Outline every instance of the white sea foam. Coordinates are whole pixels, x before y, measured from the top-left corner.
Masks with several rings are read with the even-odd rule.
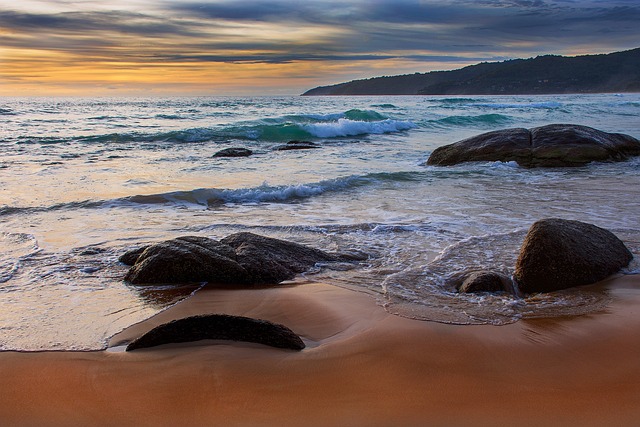
[[[369,122],[346,119],[340,119],[335,122],[325,123],[309,124],[302,127],[313,136],[324,138],[373,134],[380,134],[398,132],[408,130],[416,127],[415,124],[409,121],[401,121],[389,119],[379,121]]]
[[[114,205],[125,203],[156,204],[170,203],[178,205],[192,205],[209,206],[222,203],[241,203],[245,204],[277,202],[284,202],[297,199],[302,199],[320,195],[329,192],[345,190],[351,187],[364,184],[372,180],[360,176],[350,176],[321,181],[314,183],[306,183],[276,186],[272,186],[265,182],[257,187],[233,189],[202,188],[189,191],[180,191],[149,195],[138,195],[118,200]]]

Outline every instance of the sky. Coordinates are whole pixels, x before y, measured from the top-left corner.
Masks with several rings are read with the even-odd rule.
[[[207,1],[137,0],[90,1],[86,0],[0,0],[0,96],[100,96],[295,95],[313,87],[370,77],[454,69],[480,62],[533,57],[546,54],[574,55],[606,53],[640,47],[640,0],[356,0],[308,0],[304,1],[276,0]]]

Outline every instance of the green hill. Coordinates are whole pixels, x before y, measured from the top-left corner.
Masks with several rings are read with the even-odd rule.
[[[640,92],[640,48],[607,54],[568,57],[553,55],[539,56],[535,58],[510,60],[502,62],[482,63],[450,71],[439,71],[406,75],[379,77],[314,88],[304,93],[303,96],[333,95],[467,95],[530,94],[599,93],[624,92]]]

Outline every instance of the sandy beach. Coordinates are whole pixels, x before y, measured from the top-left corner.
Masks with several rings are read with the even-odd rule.
[[[142,426],[460,426],[637,425],[640,414],[640,275],[613,278],[599,284],[613,299],[605,311],[581,317],[527,320],[504,326],[464,326],[412,320],[388,314],[372,296],[320,283],[307,283],[256,290],[230,290],[204,289],[189,299],[113,337],[111,344],[115,347],[166,321],[200,313],[224,313],[260,318],[284,324],[303,337],[308,347],[299,353],[256,344],[213,341],[159,347],[133,352],[116,351],[78,352],[0,353],[0,421],[7,426],[137,425]]]

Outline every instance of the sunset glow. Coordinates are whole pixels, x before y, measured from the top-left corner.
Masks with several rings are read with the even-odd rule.
[[[269,1],[129,2],[28,1],[18,2],[1,0],[0,8],[0,95],[173,95],[296,94],[315,86],[368,77],[452,69],[479,62],[549,54],[604,53],[638,47],[640,7],[635,1],[581,2],[579,7],[562,1],[493,1],[471,2],[429,1],[316,1],[303,4],[285,1]]]

